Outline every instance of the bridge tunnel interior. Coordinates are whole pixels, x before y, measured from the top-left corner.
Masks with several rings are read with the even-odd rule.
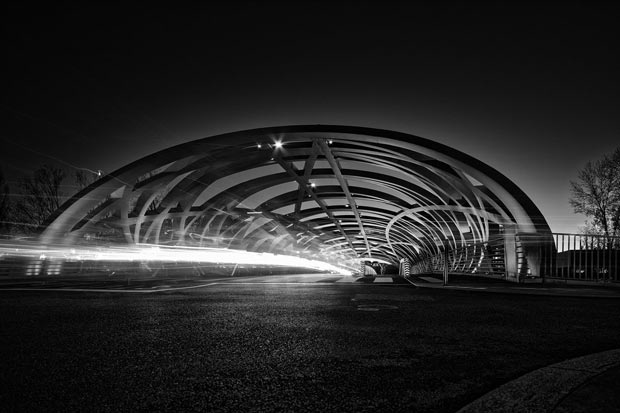
[[[132,245],[139,244],[227,249],[306,257],[352,268],[356,262],[375,261],[398,267],[404,259],[414,264],[444,251],[485,244],[515,233],[551,233],[544,219],[530,199],[506,177],[478,160],[454,149],[426,139],[396,132],[345,126],[310,125],[268,128],[237,132],[193,141],[152,154],[103,177],[66,202],[48,222],[41,236],[44,242],[71,245],[100,244]],[[475,272],[477,263],[472,261],[467,270]]]

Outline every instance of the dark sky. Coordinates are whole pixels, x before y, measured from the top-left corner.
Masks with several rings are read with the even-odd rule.
[[[575,232],[585,217],[574,215],[568,204],[569,182],[588,160],[597,159],[620,145],[619,7],[572,2],[543,6],[520,3],[498,6],[484,3],[425,5],[346,2],[226,3],[190,8],[141,7],[121,5],[37,7],[20,3],[8,6],[3,18],[6,62],[0,164],[14,186],[20,176],[45,163],[110,172],[138,158],[176,144],[216,134],[257,127],[293,124],[346,124],[396,130],[436,140],[467,153],[498,169],[528,193],[546,216],[553,230]]]

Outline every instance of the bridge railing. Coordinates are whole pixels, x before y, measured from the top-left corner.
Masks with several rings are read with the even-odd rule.
[[[584,234],[553,233],[555,251],[541,255],[545,258],[541,261],[541,273],[543,277],[553,279],[598,282],[620,282],[620,237]]]
[[[410,270],[412,274],[431,273],[441,274],[447,264],[449,273],[460,274],[478,275],[522,281],[527,279],[596,282],[620,282],[620,237],[585,234],[556,233],[550,234],[522,234],[516,233],[510,243],[504,237],[448,250],[447,254],[439,253],[411,263]],[[509,273],[508,261],[517,262],[514,270],[518,276]],[[507,245],[515,246],[512,250]]]
[[[439,253],[425,258],[411,264],[410,269],[411,274],[432,273],[443,273],[445,265],[447,265],[449,273],[484,275],[494,277],[504,277],[505,273],[505,253],[504,238],[499,237],[488,241],[468,244],[458,248],[449,248],[446,255]]]

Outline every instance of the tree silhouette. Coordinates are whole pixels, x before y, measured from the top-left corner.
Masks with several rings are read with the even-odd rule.
[[[577,182],[571,181],[571,197],[569,201],[576,213],[581,213],[591,218],[594,225],[601,230],[605,236],[620,236],[620,146],[610,156],[605,155],[602,159],[587,163],[585,167],[579,172]]]
[[[65,172],[58,168],[47,165],[45,165],[35,171],[32,176],[24,180],[20,185],[21,193],[21,197],[20,201],[16,203],[14,210],[16,216],[25,232],[31,232],[35,230],[55,211],[59,208],[62,202],[62,195],[60,192],[60,186],[65,176]]]
[[[74,180],[77,188],[76,193],[80,191],[99,179],[102,175],[102,170],[94,171],[86,169],[79,169],[74,172]]]

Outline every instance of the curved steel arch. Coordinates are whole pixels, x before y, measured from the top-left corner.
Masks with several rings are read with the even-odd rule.
[[[114,242],[206,246],[284,253],[304,253],[328,262],[356,258],[381,259],[397,264],[401,258],[416,260],[444,250],[487,241],[506,227],[515,232],[551,234],[550,229],[537,207],[514,183],[493,168],[470,156],[434,141],[398,132],[358,127],[326,125],[304,125],[266,128],[229,133],[181,144],[140,159],[102,178],[67,201],[49,220],[42,234],[44,243],[79,244],[94,240]]]

